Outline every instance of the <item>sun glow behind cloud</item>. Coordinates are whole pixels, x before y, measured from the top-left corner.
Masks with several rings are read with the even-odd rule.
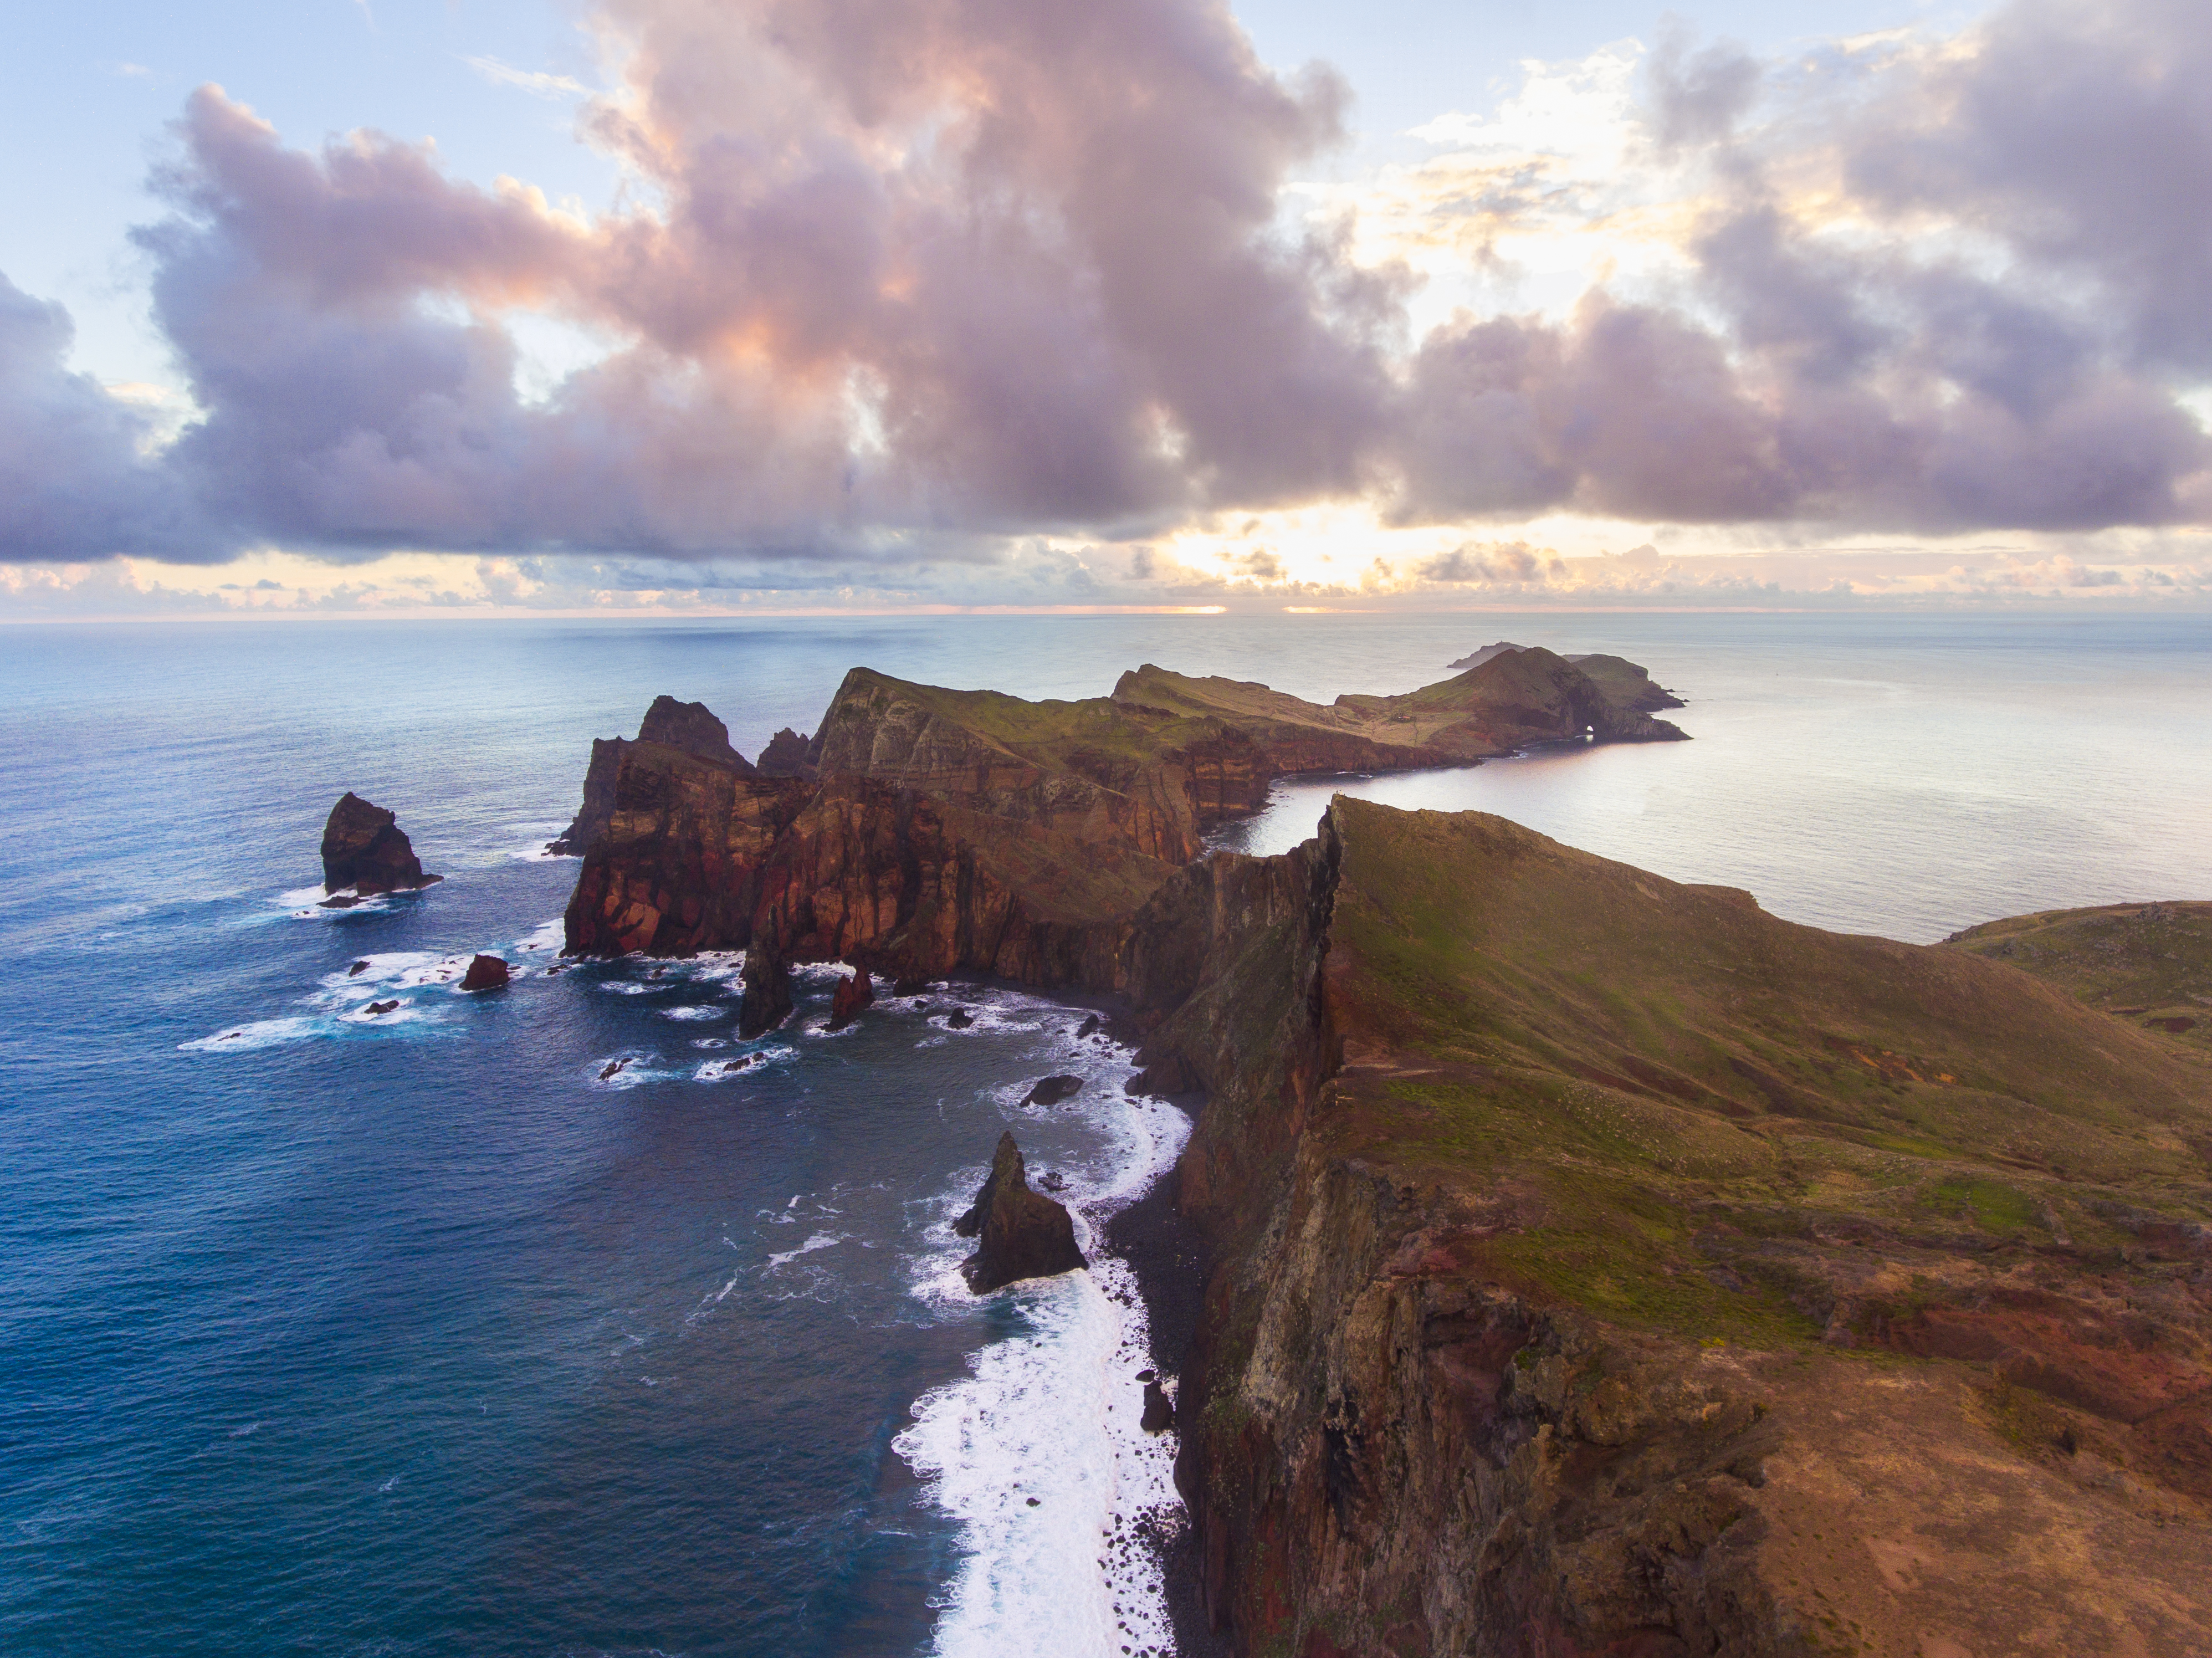
[[[581,132],[628,167],[635,188],[596,216],[511,179],[480,190],[447,178],[434,151],[364,132],[304,152],[217,90],[195,96],[156,185],[172,215],[143,233],[160,321],[202,398],[68,375],[66,317],[0,289],[0,416],[31,435],[0,461],[0,604],[16,614],[69,610],[68,592],[141,608],[1277,605],[1972,597],[2202,598],[2211,516],[2212,269],[2166,233],[2173,214],[2104,187],[2094,157],[2135,154],[2129,177],[2179,192],[2212,171],[2212,134],[2188,125],[2185,89],[2212,51],[2151,2],[2012,4],[1955,36],[1892,31],[1761,62],[1670,35],[1522,69],[1494,107],[1442,113],[1413,132],[1433,153],[1348,183],[1310,182],[1336,132],[1339,89],[1268,76],[1223,16],[1045,0],[1009,35],[973,8],[859,3],[879,27],[863,52],[811,0],[611,0],[598,15],[603,88],[481,57],[471,67],[498,85],[578,105]],[[1069,77],[1072,37],[1127,73]],[[887,41],[928,72],[882,81]],[[2045,142],[2088,164],[2037,167]]]

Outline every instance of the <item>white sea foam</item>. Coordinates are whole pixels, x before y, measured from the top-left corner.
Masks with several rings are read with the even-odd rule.
[[[180,1050],[192,1052],[243,1052],[286,1044],[325,1034],[317,1028],[320,1022],[311,1017],[289,1017],[236,1025],[214,1035],[179,1044]]]
[[[588,1061],[586,1078],[592,1084],[607,1089],[629,1089],[648,1082],[671,1079],[678,1073],[660,1068],[659,1054],[617,1054]]]
[[[816,1233],[811,1235],[802,1243],[790,1251],[769,1254],[767,1266],[770,1268],[781,1267],[805,1255],[836,1246],[848,1240],[847,1235]]]
[[[565,923],[561,918],[555,918],[541,923],[529,932],[515,941],[512,947],[520,952],[557,952],[565,941]]]
[[[1078,1012],[1018,993],[990,992],[969,1005],[984,1028],[1040,1030],[1065,1019],[1070,1038],[1037,1055],[1045,1066],[1085,1078],[1085,1090],[1062,1108],[1080,1113],[1103,1134],[1103,1146],[1067,1169],[1064,1190],[1090,1269],[1003,1291],[1019,1311],[1025,1333],[987,1345],[969,1359],[970,1376],[924,1394],[895,1446],[924,1479],[933,1500],[957,1521],[965,1557],[942,1601],[933,1650],[950,1658],[1041,1652],[1104,1657],[1173,1651],[1163,1569],[1154,1540],[1187,1523],[1173,1481],[1174,1437],[1142,1433],[1143,1387],[1135,1376],[1152,1363],[1147,1322],[1132,1269],[1099,1252],[1103,1221],[1145,1193],[1179,1154],[1189,1127],[1180,1110],[1121,1092],[1133,1058],[1120,1044],[1073,1042]],[[950,1232],[951,1218],[970,1200],[981,1169],[964,1170],[938,1201],[926,1253],[909,1262],[915,1294],[948,1311],[974,1304],[957,1270],[969,1247]],[[1000,1102],[1010,1111],[1030,1084],[1024,1080]]]
[[[683,1005],[660,1010],[662,1016],[673,1020],[701,1022],[726,1017],[732,1011],[727,1005]]]
[[[549,861],[576,855],[551,853],[547,846],[568,828],[568,820],[546,820],[539,822],[508,824],[507,832],[523,837],[520,844],[511,845],[503,849],[507,858],[519,861]]]

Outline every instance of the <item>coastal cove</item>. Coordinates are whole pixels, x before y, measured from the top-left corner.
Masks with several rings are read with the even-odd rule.
[[[799,970],[797,1019],[757,1039],[757,1072],[715,1080],[716,1060],[738,1051],[734,958],[629,959],[550,972],[575,863],[538,851],[574,810],[585,755],[662,690],[708,703],[748,754],[783,726],[811,731],[847,666],[961,684],[957,663],[990,659],[1000,690],[1097,696],[1140,660],[1313,696],[1409,690],[1490,637],[1630,655],[1686,697],[1689,743],[1547,750],[1474,768],[1279,784],[1266,811],[1215,829],[1214,843],[1271,854],[1305,840],[1337,788],[1404,805],[1480,807],[1675,879],[1749,887],[1776,915],[1920,941],[2024,910],[2203,894],[2193,833],[2212,813],[2201,732],[2212,708],[2204,644],[2185,623],[1619,616],[1389,619],[1086,618],[799,624],[15,633],[10,818],[50,855],[14,871],[3,910],[9,1158],[33,1198],[6,1225],[33,1290],[11,1322],[9,1525],[16,1570],[0,1621],[29,1651],[147,1638],[234,1607],[269,1649],[380,1642],[384,1649],[1004,1651],[1085,1555],[1114,1452],[1105,1406],[1134,1416],[1133,1375],[1149,1356],[1126,1269],[1114,1264],[981,1304],[946,1284],[961,1251],[948,1230],[1005,1125],[1036,1166],[1066,1169],[1086,1237],[1166,1169],[1188,1129],[1175,1108],[1130,1099],[1131,1048],[1074,1035],[1081,1007],[975,980],[880,1004],[848,1032],[823,1031],[832,970]],[[393,809],[442,885],[335,915],[301,915],[319,817],[347,786]],[[1161,1643],[1161,1585],[1138,1570],[1079,1617],[1102,1652],[1131,1616]],[[496,1005],[460,1002],[439,975],[473,950],[501,950],[525,969]],[[1031,1449],[986,1467],[959,1422],[1023,1422]],[[1077,1069],[1085,1088],[1067,1105],[1024,1107],[1036,1076]],[[118,1613],[115,1573],[126,1553],[165,1562]],[[1025,1479],[1020,1503],[1074,1516],[1064,1532],[999,1506]],[[1169,1503],[1160,1456],[1121,1489]],[[1078,1404],[1067,1424],[1024,1416],[1042,1392]],[[377,995],[404,1003],[387,1026],[355,1017]],[[74,810],[51,805],[69,766]]]

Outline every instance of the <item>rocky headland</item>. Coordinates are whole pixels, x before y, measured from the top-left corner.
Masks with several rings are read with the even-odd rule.
[[[726,726],[701,702],[683,702],[664,694],[654,700],[642,720],[635,739],[615,738],[594,739],[585,780],[583,803],[572,823],[546,848],[556,854],[581,856],[604,835],[614,809],[617,780],[625,756],[639,748],[665,749],[705,765],[745,779],[756,776],[755,768],[732,747]]]
[[[565,918],[567,951],[585,956],[745,949],[756,987],[746,1026],[758,1030],[790,1005],[779,979],[793,962],[842,961],[906,982],[967,970],[1035,985],[1115,988],[1116,965],[1139,907],[1202,849],[1207,830],[1263,806],[1273,780],[1283,775],[1466,765],[1538,742],[1680,740],[1680,730],[1609,697],[1598,682],[1550,652],[1527,649],[1401,697],[1345,696],[1324,707],[1245,682],[1183,676],[1148,665],[1123,675],[1109,697],[1044,702],[909,683],[862,668],[848,674],[811,739],[787,741],[777,775],[655,737],[651,714],[637,740],[595,743],[582,813],[556,848],[583,849],[586,861]]]
[[[1212,1261],[1186,1353],[1174,1411],[1206,1619],[1243,1655],[1418,1655],[2212,1652],[2212,1067],[2192,1019],[2210,906],[2162,905],[1999,922],[1933,948],[1830,934],[1768,916],[1745,892],[1674,884],[1481,814],[1407,813],[1339,797],[1309,842],[1277,858],[1201,853],[1207,828],[1258,805],[1282,774],[1462,763],[1536,741],[1667,738],[1632,681],[1606,681],[1548,652],[1508,650],[1422,692],[1312,705],[1254,684],[1137,669],[1107,699],[1041,704],[852,673],[823,720],[812,775],[749,776],[663,744],[630,746],[567,915],[572,953],[745,948],[746,1027],[763,1029],[790,1010],[789,963],[838,959],[915,981],[963,970],[1117,998],[1144,1040],[1142,1085],[1206,1096],[1173,1191]],[[1031,1193],[1007,1140],[992,1179],[1011,1206]]]
[[[396,814],[349,792],[337,801],[328,816],[320,844],[325,891],[333,896],[325,901],[325,907],[343,908],[361,898],[425,887],[443,878],[424,872],[406,834],[397,827]]]

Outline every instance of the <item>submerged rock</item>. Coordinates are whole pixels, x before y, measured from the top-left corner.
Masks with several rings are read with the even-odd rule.
[[[957,1235],[979,1238],[978,1250],[963,1265],[963,1273],[974,1294],[985,1294],[1022,1278],[1054,1275],[1087,1265],[1074,1239],[1072,1218],[1063,1206],[1029,1187],[1024,1159],[1010,1132],[1000,1140],[990,1173],[978,1193],[975,1205],[954,1224]]]
[[[465,993],[507,987],[510,981],[511,972],[509,965],[502,957],[478,953],[475,955],[459,987]]]
[[[397,828],[395,814],[349,792],[338,800],[327,818],[320,846],[325,893],[337,894],[346,888],[360,897],[424,887],[443,878],[424,872],[406,835]],[[350,907],[328,903],[325,907]]]
[[[840,981],[833,994],[831,1016],[827,1028],[832,1030],[841,1029],[853,1023],[861,1011],[872,1005],[874,999],[873,986],[867,968],[856,967],[853,975]]]

